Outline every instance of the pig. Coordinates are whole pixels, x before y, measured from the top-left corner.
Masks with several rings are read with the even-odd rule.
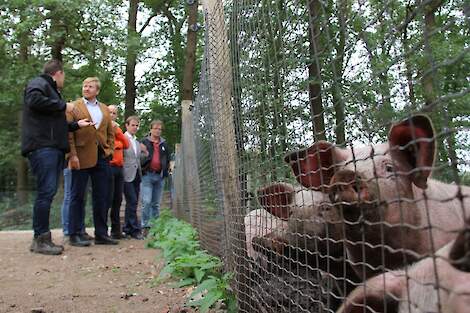
[[[264,209],[257,209],[248,213],[244,218],[246,243],[247,255],[254,260],[258,260],[259,256],[253,247],[253,241],[252,243],[254,237],[263,237],[268,235],[276,229],[281,232],[283,229],[287,229],[287,222],[271,214]]]
[[[461,231],[458,237],[437,251],[434,257],[427,257],[405,269],[384,273],[370,279],[353,291],[338,310],[337,313],[361,313],[365,312],[390,313],[465,313],[470,311],[470,236],[469,219],[467,223],[467,228]]]
[[[336,210],[332,210],[328,196],[324,193],[285,183],[274,183],[258,190],[258,200],[262,207],[271,214],[287,222],[287,227],[277,228],[270,233],[263,236],[254,237],[252,241],[254,249],[265,255],[268,260],[273,260],[288,270],[299,267],[304,268],[318,269],[331,276],[339,286],[340,291],[342,295],[347,294],[358,280],[349,264],[345,264],[344,244],[338,240],[342,239],[333,227],[330,232],[328,221],[339,219],[335,214]]]
[[[337,209],[336,215],[339,219],[329,222],[331,230],[344,240],[347,257],[357,275],[364,280],[384,271],[399,268],[417,261],[423,256],[437,250],[455,238],[456,234],[455,230],[463,226],[465,214],[469,214],[470,187],[443,183],[430,177],[436,154],[435,133],[430,119],[424,115],[416,115],[391,126],[388,137],[388,142],[369,146],[340,148],[326,141],[319,141],[307,148],[287,154],[284,160],[290,164],[298,182],[304,187],[328,193],[333,206],[330,210]]]

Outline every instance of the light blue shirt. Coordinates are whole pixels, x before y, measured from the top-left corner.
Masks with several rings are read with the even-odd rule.
[[[103,114],[100,108],[98,101],[95,99],[94,103],[89,101],[85,98],[83,98],[84,101],[86,105],[88,112],[89,112],[93,122],[95,123],[95,128],[98,129],[101,122],[103,118]]]

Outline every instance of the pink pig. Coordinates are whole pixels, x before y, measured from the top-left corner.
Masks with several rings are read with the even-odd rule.
[[[376,276],[366,281],[363,285],[356,288],[347,298],[336,313],[361,313],[365,312],[410,313],[438,313],[466,313],[470,311],[470,229],[466,228],[457,238],[438,250],[434,257],[428,257],[405,269],[390,272]]]
[[[244,218],[246,243],[247,255],[254,260],[256,260],[260,257],[253,247],[253,238],[258,237],[262,237],[266,236],[270,234],[275,230],[282,232],[283,229],[287,229],[287,222],[271,214],[267,211],[263,209],[257,209],[248,213]]]
[[[306,188],[328,192],[339,217],[331,226],[337,236],[343,237],[346,247],[348,259],[358,276],[364,280],[385,270],[399,268],[416,261],[422,256],[437,250],[456,237],[456,231],[464,225],[464,215],[470,213],[470,188],[441,182],[430,178],[436,152],[434,129],[429,118],[423,115],[417,115],[392,126],[390,130],[388,143],[343,149],[321,140],[308,148],[287,155],[285,161],[290,163],[298,181]]]
[[[330,274],[340,286],[340,293],[344,287],[348,291],[353,289],[353,282],[357,282],[357,277],[349,264],[345,264],[344,247],[334,227],[330,228],[329,221],[338,220],[336,209],[332,211],[328,195],[318,191],[311,190],[285,183],[275,183],[258,190],[258,201],[265,210],[284,221],[288,225],[274,229],[269,233],[251,239],[254,250],[266,255],[269,260],[281,260],[282,265],[289,267],[293,264],[301,267],[306,266],[319,269]]]

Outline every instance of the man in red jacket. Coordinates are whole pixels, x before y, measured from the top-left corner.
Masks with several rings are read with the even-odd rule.
[[[122,199],[124,181],[123,178],[123,167],[124,163],[123,156],[123,149],[127,149],[129,146],[129,141],[123,133],[116,121],[118,114],[118,108],[114,105],[109,105],[108,108],[113,122],[114,134],[114,151],[113,158],[110,162],[110,176],[109,201],[111,225],[111,238],[116,239],[122,239],[125,237],[121,231],[120,214],[120,210]]]

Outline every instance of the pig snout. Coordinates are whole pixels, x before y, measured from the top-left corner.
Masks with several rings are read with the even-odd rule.
[[[340,170],[333,175],[330,182],[330,189],[329,196],[332,203],[339,203],[344,202],[347,204],[356,204],[364,201],[368,201],[372,200],[372,197],[368,187],[365,181],[360,174],[350,170]]]

